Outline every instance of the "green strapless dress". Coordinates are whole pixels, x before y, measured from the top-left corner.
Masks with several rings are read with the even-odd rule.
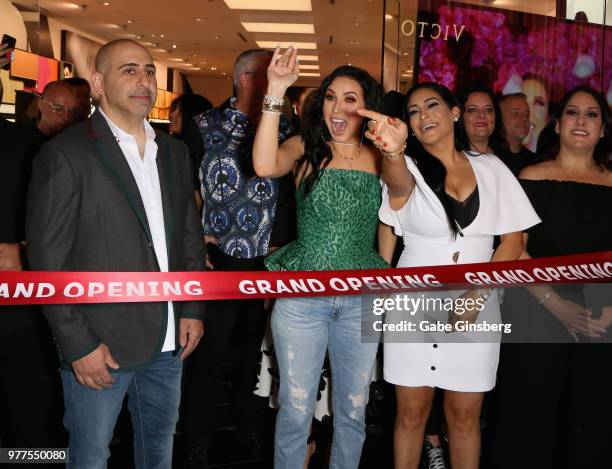
[[[320,178],[306,198],[301,184],[296,193],[298,233],[297,239],[267,257],[265,264],[268,269],[274,271],[283,270],[298,271],[386,268],[389,264],[373,249],[378,223],[378,211],[381,204],[381,189],[378,178],[373,174],[357,170],[323,169]]]

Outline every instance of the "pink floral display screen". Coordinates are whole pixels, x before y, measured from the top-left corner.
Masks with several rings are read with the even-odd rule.
[[[565,92],[578,85],[588,84],[606,95],[608,102],[612,106],[612,28],[592,23],[559,19],[552,17],[438,0],[421,0],[418,18],[414,29],[419,57],[416,74],[418,82],[431,81],[443,84],[459,94],[464,90],[476,84],[487,85],[497,93],[507,94],[526,91],[525,86],[538,87],[545,90],[547,105],[558,101]]]

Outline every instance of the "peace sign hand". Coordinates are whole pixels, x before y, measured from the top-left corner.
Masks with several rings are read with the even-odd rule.
[[[280,97],[284,95],[286,90],[298,79],[299,73],[299,64],[297,58],[297,49],[290,45],[285,52],[281,54],[279,45],[275,50],[267,71],[268,83],[268,90],[274,93],[275,96]]]
[[[376,147],[387,152],[392,153],[400,151],[405,144],[408,136],[408,129],[406,124],[400,119],[390,117],[380,113],[364,109],[360,109],[356,113],[371,120],[368,123],[368,129],[365,133],[365,137],[371,140]]]

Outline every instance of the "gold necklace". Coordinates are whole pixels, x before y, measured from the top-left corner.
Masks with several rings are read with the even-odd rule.
[[[334,144],[348,146],[359,145],[357,151],[357,155],[350,155],[352,154],[344,155],[340,148],[336,148],[336,150],[348,165],[349,169],[353,169],[352,164],[355,160],[359,159],[361,150],[361,142],[347,143],[337,142],[333,142]]]

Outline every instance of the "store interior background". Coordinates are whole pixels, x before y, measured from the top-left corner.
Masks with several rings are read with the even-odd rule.
[[[573,20],[578,12],[584,12],[591,28],[601,28],[601,66],[592,73],[601,75],[598,87],[612,98],[605,72],[612,67],[605,52],[605,37],[612,24],[612,0],[464,0],[460,2],[432,0],[180,0],[173,2],[154,0],[87,0],[72,2],[60,0],[0,0],[0,32],[17,38],[17,49],[36,55],[20,54],[20,70],[0,71],[4,92],[0,114],[19,121],[31,100],[31,92],[43,88],[45,81],[68,72],[88,79],[92,58],[99,45],[116,38],[130,38],[138,41],[149,49],[156,62],[159,97],[151,117],[162,122],[167,121],[171,99],[181,93],[191,91],[205,96],[217,106],[232,93],[232,71],[234,58],[244,49],[294,43],[299,46],[301,69],[297,87],[317,86],[321,79],[339,65],[354,64],[366,69],[384,84],[385,91],[396,89],[404,91],[417,79],[421,36],[431,34],[431,21],[422,30],[419,25],[424,11],[437,9],[441,3],[453,6],[467,5],[485,10],[540,15],[544,26],[560,20]],[[551,53],[563,54],[563,50],[555,50],[555,38],[550,43]],[[24,74],[23,66],[26,60],[30,61]]]

